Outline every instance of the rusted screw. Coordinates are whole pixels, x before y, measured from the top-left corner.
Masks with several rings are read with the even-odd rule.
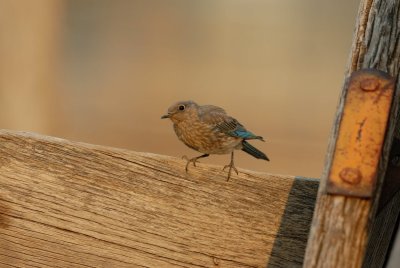
[[[365,91],[374,91],[378,89],[379,87],[379,83],[376,79],[372,78],[368,78],[370,79],[365,79],[360,82],[360,88]]]
[[[361,182],[362,177],[361,173],[358,169],[354,168],[347,167],[347,168],[342,169],[340,173],[339,174],[340,178],[345,182],[350,184],[355,185]]]

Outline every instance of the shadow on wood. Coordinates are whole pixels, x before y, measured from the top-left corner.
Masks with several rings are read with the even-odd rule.
[[[317,188],[317,181],[288,176],[264,174],[243,170],[226,183],[226,174],[220,167],[201,164],[196,168],[191,168],[187,175],[184,171],[184,161],[171,157],[92,145],[26,133],[2,130],[0,134],[0,231],[2,238],[0,244],[0,263],[21,267],[45,266],[58,267],[227,267],[267,267],[288,267],[300,266],[303,256],[306,238]]]
[[[281,218],[281,222],[277,234],[270,256],[268,267],[288,267],[287,263],[282,262],[283,259],[291,259],[291,267],[302,267],[309,232],[315,204],[316,197],[318,190],[319,180],[296,177],[293,183],[289,194],[284,212]]]

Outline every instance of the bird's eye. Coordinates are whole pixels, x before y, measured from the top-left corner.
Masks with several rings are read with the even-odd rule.
[[[181,111],[183,111],[185,108],[185,106],[183,105],[181,105],[177,108]]]

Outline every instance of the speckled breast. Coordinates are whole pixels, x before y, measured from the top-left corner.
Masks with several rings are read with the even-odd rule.
[[[210,154],[226,154],[231,152],[235,149],[240,149],[242,139],[230,136],[217,130],[211,126],[200,121],[193,121],[189,123],[184,121],[174,125],[174,129],[179,139],[183,142],[189,147],[200,152]]]

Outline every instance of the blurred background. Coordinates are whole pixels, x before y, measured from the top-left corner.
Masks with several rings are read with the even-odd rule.
[[[183,155],[194,156],[199,154],[187,148],[175,137],[171,122],[160,119],[170,105],[179,100],[193,100],[201,104],[214,104],[222,107],[250,130],[266,139],[265,143],[257,141],[251,143],[270,156],[271,162],[257,160],[242,152],[236,153],[236,167],[272,173],[319,177],[322,171],[329,134],[342,85],[344,72],[350,50],[353,30],[359,1],[351,0],[285,0],[87,0],[0,0],[0,128],[29,131],[85,142],[179,157]],[[223,165],[229,163],[229,155],[209,157],[201,162]]]

